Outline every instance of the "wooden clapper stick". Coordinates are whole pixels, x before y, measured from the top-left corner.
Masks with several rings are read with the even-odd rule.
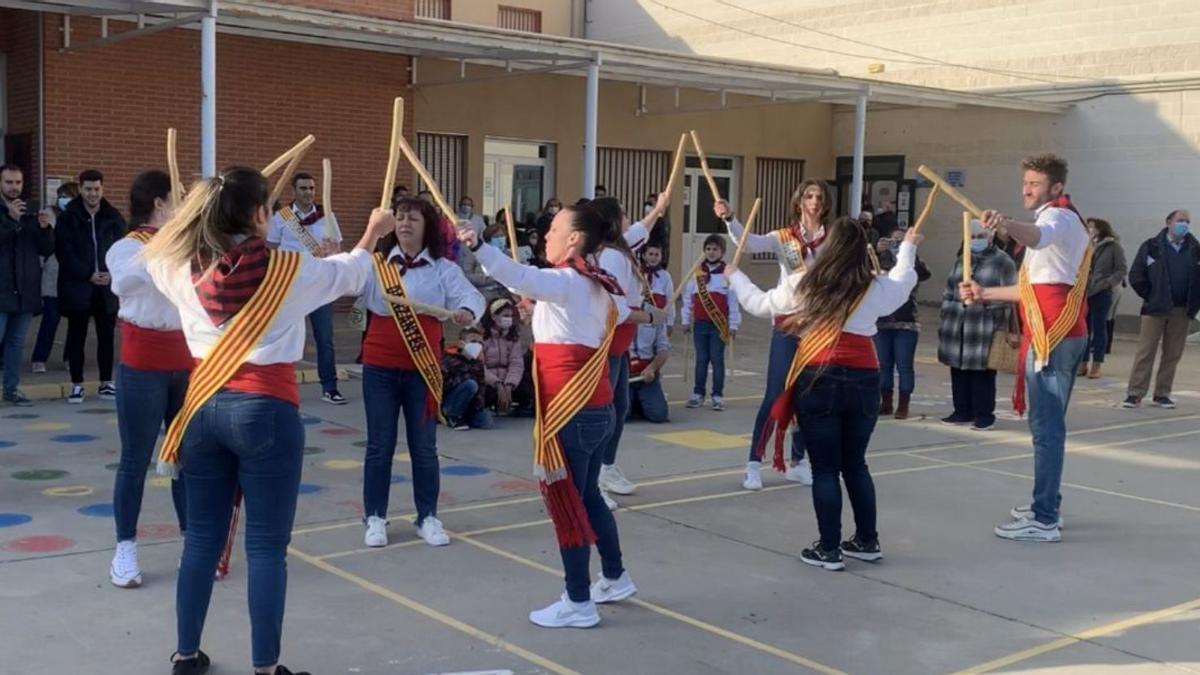
[[[970,282],[972,279],[972,266],[971,231],[972,214],[968,211],[963,211],[963,245],[962,260],[963,282]],[[963,300],[963,305],[971,305],[974,301],[968,298]]]
[[[171,188],[169,194],[170,198],[169,200],[173,208],[177,208],[183,197],[184,191],[184,187],[181,181],[178,165],[177,154],[177,132],[175,128],[168,128],[167,133],[167,156],[169,175]]]

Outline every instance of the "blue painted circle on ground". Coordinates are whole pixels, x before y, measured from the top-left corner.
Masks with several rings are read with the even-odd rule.
[[[304,425],[313,425],[320,424],[323,420],[320,418],[312,416],[304,416],[300,419]]]
[[[13,447],[17,445],[17,443],[13,441],[0,440],[0,448],[6,448]]]
[[[78,512],[83,515],[97,517],[112,518],[114,514],[113,503],[97,503],[79,508]]]
[[[454,465],[442,468],[442,473],[446,475],[459,476],[480,476],[491,472],[485,467],[473,465]]]
[[[395,474],[391,475],[391,483],[394,484],[403,483],[408,481],[408,478],[406,476]]]
[[[62,443],[82,443],[97,440],[96,436],[85,434],[64,434],[60,435],[54,436],[49,440]]]
[[[298,494],[314,494],[322,491],[326,488],[322,486],[314,484],[300,483],[298,490]]]
[[[0,527],[11,527],[27,523],[31,521],[32,517],[26,514],[18,513],[0,513]]]

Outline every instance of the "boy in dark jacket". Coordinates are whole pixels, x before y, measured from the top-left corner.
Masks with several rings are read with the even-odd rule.
[[[0,166],[0,338],[4,351],[3,402],[13,405],[27,406],[32,404],[19,389],[20,368],[26,333],[33,316],[41,311],[41,256],[49,255],[54,249],[54,232],[47,218],[34,213],[21,197],[24,187],[22,170],[14,165]]]
[[[443,384],[442,411],[449,427],[456,430],[465,430],[471,428],[488,429],[493,423],[491,413],[485,408],[483,384],[485,378],[483,356],[483,336],[481,330],[473,326],[462,329],[458,349],[454,351],[446,350],[442,358]]]

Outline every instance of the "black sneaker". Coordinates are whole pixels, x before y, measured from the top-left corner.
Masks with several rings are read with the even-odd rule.
[[[332,405],[347,405],[347,400],[338,390],[334,389],[334,390],[325,391],[322,395],[322,401],[323,401]]]
[[[291,671],[283,665],[277,665],[274,675],[310,675],[312,674],[306,671],[295,672]]]
[[[1124,400],[1121,405],[1122,408],[1131,409],[1138,408],[1142,400],[1138,397],[1130,395]]]
[[[3,401],[10,405],[21,407],[28,407],[33,405],[33,401],[28,398],[22,391],[18,389],[3,393]]]
[[[1168,397],[1164,396],[1156,396],[1152,399],[1154,405],[1166,409],[1175,409],[1176,405],[1174,401]]]
[[[811,548],[803,549],[800,555],[800,560],[806,564],[819,567],[832,571],[837,571],[844,570],[845,566],[843,560],[841,549],[837,548],[827,551],[821,548],[820,541],[818,540],[813,542]]]
[[[940,419],[940,422],[945,425],[956,426],[970,424],[973,420],[968,417],[962,417],[952,414],[951,415]]]
[[[80,384],[73,384],[70,392],[66,399],[69,404],[81,404],[85,399],[85,394],[84,387]]]
[[[849,540],[842,542],[841,546],[842,552],[845,556],[865,561],[871,562],[880,561],[883,557],[878,539],[869,542],[862,539],[857,534]]]
[[[116,400],[116,386],[112,383],[104,383],[99,386],[98,391],[99,398],[103,400]]]
[[[172,675],[202,675],[208,671],[210,664],[210,659],[203,651],[197,650],[197,654],[196,658],[181,660],[174,660],[175,655],[172,656]]]

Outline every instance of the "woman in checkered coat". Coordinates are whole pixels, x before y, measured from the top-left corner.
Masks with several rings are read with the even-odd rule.
[[[944,424],[959,425],[971,424],[974,430],[989,430],[995,422],[996,371],[988,368],[988,359],[994,333],[1008,328],[1012,318],[1010,305],[982,303],[963,304],[957,291],[962,278],[962,256],[960,251],[954,267],[949,276],[942,297],[938,335],[938,362],[950,367],[954,412],[941,420]],[[1017,284],[1017,269],[1011,257],[993,243],[991,232],[972,223],[972,278],[983,286],[1011,286]]]

